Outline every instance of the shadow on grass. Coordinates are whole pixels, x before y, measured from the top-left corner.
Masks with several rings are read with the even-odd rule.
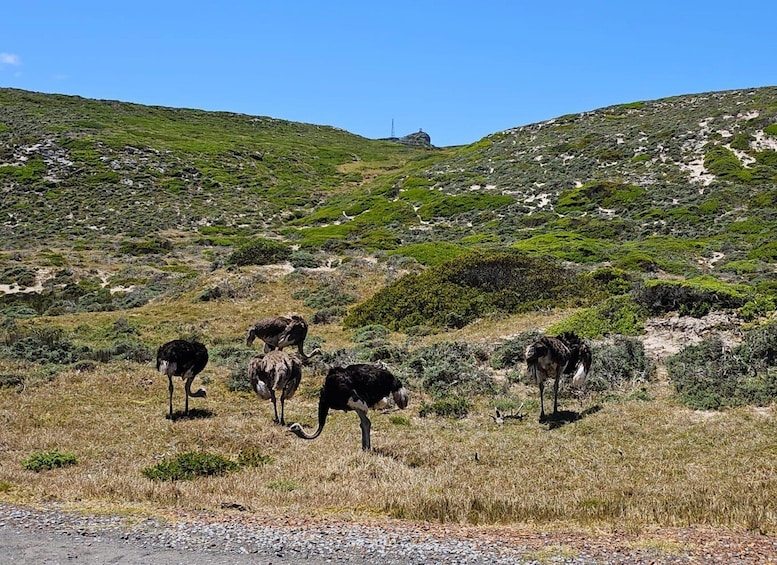
[[[566,425],[580,420],[585,417],[595,413],[602,409],[600,405],[595,405],[581,412],[561,410],[554,414],[548,415],[540,422],[543,423],[547,423],[549,431],[560,428]]]
[[[206,409],[194,408],[189,410],[188,417],[183,410],[174,411],[171,421],[186,420],[205,419],[213,417],[213,411]],[[165,418],[170,419],[169,414]]]

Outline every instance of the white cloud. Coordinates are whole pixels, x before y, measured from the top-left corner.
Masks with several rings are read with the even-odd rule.
[[[0,68],[7,66],[20,66],[21,62],[20,58],[16,55],[4,52],[0,52]]]

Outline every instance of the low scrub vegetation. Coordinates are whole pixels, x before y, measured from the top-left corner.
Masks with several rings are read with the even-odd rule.
[[[37,452],[33,453],[21,463],[23,468],[36,472],[74,465],[78,462],[75,454],[69,453],[64,453],[57,450],[49,450],[51,451]]]
[[[163,481],[191,480],[201,477],[222,475],[237,470],[240,465],[220,455],[203,452],[186,452],[142,470],[143,475],[152,480]]]
[[[419,274],[407,275],[377,292],[373,297],[353,308],[343,322],[348,328],[371,324],[381,324],[393,330],[406,330],[415,326],[461,328],[478,317],[497,312],[506,313],[524,312],[543,307],[559,307],[583,302],[591,288],[580,275],[556,262],[515,253],[495,253],[483,255],[470,255],[429,269]]]
[[[702,317],[714,309],[735,309],[741,307],[747,302],[750,291],[745,287],[726,284],[710,277],[701,277],[680,281],[649,280],[635,292],[635,301],[654,314],[676,311],[683,315]]]
[[[727,346],[719,336],[709,337],[696,345],[689,346],[667,360],[668,373],[675,390],[683,403],[694,409],[720,409],[746,405],[767,406],[777,398],[777,323],[773,322],[747,332],[743,342],[735,347]]]
[[[266,265],[286,261],[290,259],[292,255],[292,249],[287,245],[277,241],[264,238],[258,238],[241,247],[232,253],[226,261],[230,264],[238,266],[255,265]]]

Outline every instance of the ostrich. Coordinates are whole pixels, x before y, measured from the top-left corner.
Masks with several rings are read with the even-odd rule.
[[[302,375],[302,366],[300,360],[295,356],[279,350],[274,350],[264,354],[257,355],[250,360],[248,366],[248,374],[252,388],[262,400],[272,399],[274,410],[274,422],[286,426],[284,416],[285,400],[293,397],[300,383]],[[281,411],[279,419],[275,391],[281,391]]]
[[[318,412],[318,428],[312,435],[308,435],[299,423],[294,423],[289,427],[289,431],[304,439],[312,440],[318,437],[322,431],[330,409],[346,411],[355,410],[359,416],[362,439],[362,450],[371,450],[370,432],[371,423],[367,415],[368,409],[379,409],[385,407],[391,395],[399,409],[405,409],[408,403],[408,394],[400,380],[387,370],[374,365],[364,364],[356,364],[345,367],[334,367],[329,370],[320,393]]]
[[[322,352],[317,347],[309,355],[305,354],[303,349],[304,341],[307,335],[308,324],[300,315],[293,315],[289,317],[283,316],[272,317],[263,319],[249,327],[245,344],[250,347],[257,336],[265,342],[264,351],[268,352],[277,349],[281,350],[288,346],[296,346],[300,356],[304,361]]]
[[[544,385],[546,380],[554,380],[554,401],[553,416],[557,414],[559,382],[562,374],[570,374],[575,371],[571,384],[577,388],[582,387],[587,377],[591,362],[591,353],[589,347],[573,333],[567,332],[557,337],[543,336],[528,346],[525,353],[525,357],[529,371],[534,382],[539,386],[541,406],[540,421],[544,421],[546,417],[544,409]]]
[[[201,388],[192,394],[191,389],[191,384],[196,375],[202,371],[208,362],[208,352],[204,345],[196,341],[174,340],[160,346],[157,353],[157,370],[161,373],[167,375],[169,382],[169,419],[173,419],[173,406],[172,402],[173,392],[173,376],[180,376],[185,382],[185,415],[189,415],[188,397],[206,397],[206,390]]]

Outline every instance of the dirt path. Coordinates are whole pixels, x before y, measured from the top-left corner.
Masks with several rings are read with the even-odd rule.
[[[161,563],[193,565],[259,563],[282,565],[304,562],[313,565],[328,563],[455,564],[510,564],[561,563],[573,565],[666,564],[777,564],[777,537],[756,534],[698,529],[666,529],[643,533],[538,531],[513,527],[482,527],[378,521],[359,523],[331,520],[260,516],[245,513],[213,514],[183,514],[158,518],[136,518],[63,512],[54,506],[36,509],[0,503],[0,562],[19,564],[102,564],[106,563],[133,564]]]

